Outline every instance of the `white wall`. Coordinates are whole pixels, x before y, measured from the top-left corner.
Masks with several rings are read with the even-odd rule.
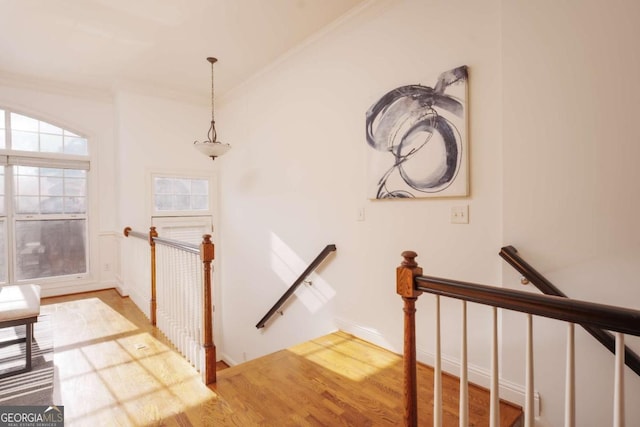
[[[43,285],[43,296],[78,292],[114,286],[116,282],[115,276],[118,260],[114,249],[117,236],[114,232],[116,213],[116,191],[114,173],[114,138],[113,105],[108,98],[95,93],[88,94],[80,88],[60,88],[44,84],[36,85],[28,81],[21,81],[15,78],[7,79],[0,78],[0,105],[81,133],[89,138],[92,159],[90,181],[92,198],[89,203],[91,207],[89,224],[91,236],[90,243],[93,255],[90,260],[91,274],[86,280]]]
[[[579,0],[559,2],[549,0],[533,2],[503,1],[502,40],[503,73],[504,243],[514,245],[526,259],[567,294],[576,298],[638,308],[640,267],[637,261],[640,254],[640,229],[634,224],[633,213],[640,203],[640,170],[637,166],[640,148],[635,126],[640,105],[640,86],[636,77],[640,72],[640,58],[637,54],[639,4],[632,0],[608,2]],[[578,426],[611,425],[613,357],[584,332],[578,333]],[[565,329],[556,322],[535,321],[536,337],[541,345],[537,353],[538,387],[542,395],[543,417],[551,425],[562,424],[562,373],[552,373],[552,367],[564,365],[563,348]],[[640,409],[636,403],[640,390],[640,379],[627,368],[627,425],[638,425]],[[523,372],[517,365],[520,343],[513,341],[503,347],[504,377],[523,382]],[[524,334],[524,324],[508,317],[504,320],[505,338]],[[504,267],[504,285],[518,284],[518,278],[510,268]]]
[[[467,280],[500,283],[500,267],[496,254],[499,248],[501,224],[499,2],[476,3],[450,1],[376,1],[280,61],[265,72],[224,98],[220,112],[220,136],[234,147],[221,161],[222,191],[222,272],[225,357],[234,362],[259,356],[330,331],[339,327],[398,351],[402,346],[402,302],[395,292],[395,267],[400,264],[402,250],[415,249],[426,272]],[[364,117],[366,110],[386,92],[401,85],[420,83],[433,87],[438,73],[462,65],[469,65],[470,89],[471,198],[374,201],[366,200],[366,150]],[[284,317],[277,316],[262,332],[253,327],[313,258],[328,243],[336,243],[337,251],[321,268],[312,288],[305,288],[286,307]],[[486,365],[486,325],[473,325],[472,362]],[[450,207],[469,204],[471,221],[469,225],[449,224]],[[418,313],[419,319],[429,319],[430,298],[425,296]],[[425,353],[433,351],[426,330],[420,345]],[[442,344],[452,352],[459,346],[456,338]],[[365,222],[356,221],[357,209],[365,208]],[[456,329],[457,319],[448,319],[447,327]],[[472,311],[472,317],[485,313],[481,309]]]
[[[639,233],[631,221],[639,196],[640,174],[635,164],[640,150],[633,127],[640,97],[640,86],[634,79],[640,69],[637,52],[639,6],[631,0],[609,3],[593,0],[559,2],[375,0],[217,102],[217,126],[220,139],[233,145],[229,154],[213,163],[188,146],[205,135],[209,119],[207,107],[120,90],[112,101],[0,80],[0,102],[86,133],[98,147],[99,218],[95,226],[99,250],[95,265],[117,265],[123,226],[143,231],[150,225],[150,173],[191,171],[218,175],[220,203],[216,240],[217,326],[223,325],[215,340],[228,362],[241,362],[341,328],[399,352],[401,345],[402,300],[395,294],[394,270],[404,249],[416,250],[425,273],[477,282],[518,286],[519,277],[496,256],[504,244],[514,244],[525,258],[572,297],[637,308]],[[469,198],[370,202],[366,197],[364,113],[385,91],[413,82],[431,86],[437,73],[461,65],[469,66],[471,193]],[[611,420],[612,356],[583,332],[578,332],[579,362],[578,425],[609,425]],[[542,424],[561,425],[562,388],[557,367],[563,364],[564,327],[537,319],[536,386],[542,397]],[[285,315],[272,320],[263,331],[253,326],[319,251],[330,242],[339,248],[285,308]],[[506,314],[502,318],[502,376],[522,385],[523,319]],[[488,368],[488,311],[474,306],[470,315],[470,360],[481,369]],[[445,301],[444,329],[454,333],[442,343],[452,363],[457,357],[458,304]],[[628,374],[627,424],[637,424],[640,409],[632,401],[640,392],[639,378]],[[147,311],[149,299],[147,285],[129,282],[125,267],[120,278],[140,308]],[[469,204],[470,225],[449,224],[450,207]],[[423,296],[418,305],[419,323],[430,322],[431,297]],[[432,349],[430,332],[421,328],[419,354],[426,360]],[[102,286],[114,280],[113,272],[101,272],[95,283]],[[356,212],[364,207],[365,221],[356,221]],[[640,352],[637,339],[630,342]]]
[[[120,232],[127,226],[136,231],[148,233],[151,223],[151,173],[180,174],[194,174],[200,176],[214,176],[218,167],[192,147],[193,140],[205,138],[209,125],[210,117],[206,107],[175,99],[161,98],[142,94],[129,90],[118,90],[115,94],[118,172],[116,177],[119,194],[118,204],[119,208],[118,225]],[[136,267],[127,262],[128,251],[125,246],[131,246],[121,238],[122,275],[121,282],[124,290],[148,316],[149,312],[150,290],[148,282],[135,281],[132,269]],[[217,190],[213,188],[214,198],[217,198]]]
[[[516,286],[520,278],[496,256],[501,245],[511,244],[572,297],[636,307],[638,233],[619,213],[633,211],[638,190],[637,150],[632,127],[640,87],[631,80],[639,65],[632,42],[639,36],[633,22],[639,8],[629,0],[607,8],[600,2],[526,4],[522,2],[457,2],[375,1],[328,32],[288,56],[225,98],[221,112],[221,136],[235,147],[222,162],[222,259],[225,355],[232,363],[258,356],[340,327],[395,350],[400,348],[401,310],[394,288],[393,270],[403,249],[415,249],[426,273],[479,282]],[[365,200],[364,112],[384,91],[408,83],[430,84],[427,76],[464,63],[470,67],[471,197],[467,199],[378,202]],[[606,425],[611,415],[611,355],[582,332],[578,332],[579,351],[589,355],[577,362],[580,373],[578,405],[579,425]],[[553,323],[536,319],[538,389],[542,396],[541,424],[559,425],[563,398],[558,366],[562,366],[564,329]],[[324,287],[315,291],[306,289],[262,332],[252,326],[323,246],[334,242],[339,250],[318,272]],[[523,385],[523,320],[505,313],[502,319],[501,366],[503,378]],[[470,360],[484,370],[488,367],[487,310],[472,308]],[[471,222],[467,227],[448,223],[449,207],[469,203]],[[458,311],[455,303],[445,302],[445,329],[456,332]],[[458,347],[456,334],[443,342],[447,356],[455,362]],[[420,334],[419,345],[423,358],[432,350],[429,330]],[[422,296],[418,320],[427,322],[432,303]],[[637,395],[638,379],[632,374],[627,382],[629,400]],[[635,406],[628,402],[628,421],[640,419]],[[356,210],[365,207],[365,222],[356,222]],[[282,263],[288,265],[291,279],[281,279]],[[616,279],[611,285],[598,286],[612,275]]]

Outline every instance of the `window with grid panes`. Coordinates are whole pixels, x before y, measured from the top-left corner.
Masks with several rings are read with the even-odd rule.
[[[212,222],[210,198],[211,181],[209,177],[203,177],[180,175],[152,174],[153,204],[152,208],[153,212],[152,221],[160,236],[171,239],[194,244],[201,244],[203,235],[212,233]]]
[[[86,138],[62,127],[7,109],[0,109],[0,282],[4,283],[69,276],[84,276],[88,271],[88,213],[87,206],[89,169],[88,142]]]

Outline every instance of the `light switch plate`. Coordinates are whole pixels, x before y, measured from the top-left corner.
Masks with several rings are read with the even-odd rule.
[[[451,209],[451,215],[450,222],[454,224],[469,224],[469,208],[468,204],[463,206],[453,206]]]

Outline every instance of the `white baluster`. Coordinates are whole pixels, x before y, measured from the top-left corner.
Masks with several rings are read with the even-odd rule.
[[[434,427],[442,427],[442,383],[441,360],[441,338],[440,315],[440,296],[436,295],[435,304],[435,352],[434,375],[434,406],[433,410],[434,424],[433,422]]]
[[[186,350],[188,354],[188,359],[193,365],[195,360],[192,343],[192,332],[191,328],[193,315],[194,314],[191,302],[192,298],[192,286],[193,288],[192,280],[193,258],[193,254],[189,254],[186,275],[186,279],[184,297],[184,304],[186,313],[184,329],[186,341],[185,339]]]
[[[173,277],[174,265],[175,261],[172,257],[170,252],[166,246],[163,250],[165,266],[163,270],[163,285],[165,296],[165,305],[164,309],[165,313],[165,328],[163,332],[170,340],[172,337],[171,333],[172,323],[173,298],[171,285]]]
[[[204,333],[203,320],[204,312],[203,314],[204,288],[204,274],[202,262],[199,262],[198,272],[195,291],[196,311],[196,322],[197,340],[199,351],[199,356],[201,363],[201,372],[204,372],[206,361],[204,355],[205,351],[203,345],[205,341]]]
[[[156,327],[161,328],[162,322],[162,308],[163,304],[162,285],[162,278],[163,260],[162,253],[156,245]]]
[[[172,310],[172,296],[170,283],[171,283],[173,271],[173,264],[174,260],[170,259],[170,255],[165,252],[165,266],[163,274],[163,285],[165,296],[165,305],[164,309],[165,313],[165,326],[163,332],[167,338],[171,339]]]
[[[615,367],[614,390],[614,406],[613,427],[624,427],[625,423],[624,398],[624,365],[625,353],[624,334],[617,332],[615,334]]]
[[[160,291],[162,295],[162,302],[161,309],[163,321],[162,326],[162,330],[164,334],[167,334],[167,329],[169,325],[169,317],[168,319],[170,297],[168,293],[168,288],[167,283],[169,278],[170,266],[170,260],[167,254],[165,249],[163,248],[161,252],[162,256],[161,259],[162,265],[160,269],[160,276],[159,283]]]
[[[163,271],[165,267],[165,262],[163,254],[157,244],[156,249],[156,316],[156,327],[158,327],[161,331],[163,327],[163,315],[164,299],[163,290],[164,288],[162,283],[163,281]]]
[[[168,338],[169,336],[168,332],[171,324],[170,311],[171,298],[169,284],[171,277],[171,263],[172,261],[165,248],[162,251],[162,260],[163,266],[161,270],[161,285],[163,297],[164,300],[162,309],[163,313],[163,327],[162,331]]]
[[[169,323],[169,313],[170,295],[168,294],[167,281],[169,280],[168,276],[169,272],[168,258],[164,250],[159,253],[161,253],[161,264],[158,275],[159,277],[158,279],[160,291],[162,295],[162,302],[160,305],[162,316],[163,321],[162,322],[161,330],[168,338],[167,330]],[[157,251],[160,249],[158,247]]]
[[[171,248],[173,262],[172,275],[172,280],[167,284],[171,290],[171,315],[172,325],[171,329],[172,337],[172,341],[176,347],[179,347],[179,342],[178,340],[179,336],[178,332],[179,324],[179,306],[176,301],[179,297],[178,291],[179,283],[179,267],[180,263],[179,254],[180,253]]]
[[[181,291],[180,296],[180,304],[182,309],[181,324],[181,333],[183,350],[182,350],[186,357],[190,362],[192,361],[190,352],[189,351],[189,334],[188,327],[189,319],[191,315],[188,303],[190,295],[189,268],[190,254],[183,251],[183,259],[182,282],[180,287]]]
[[[172,257],[170,251],[166,248],[163,249],[165,266],[163,269],[163,286],[165,297],[165,305],[164,309],[165,317],[165,326],[163,332],[170,340],[171,339],[172,313],[172,293],[171,284],[175,260]]]
[[[461,356],[460,379],[459,411],[459,427],[468,427],[469,423],[468,408],[468,372],[467,349],[467,303],[463,299],[462,304],[462,317],[461,321],[462,323]]]
[[[201,372],[205,371],[206,360],[204,356],[204,349],[203,345],[205,341],[204,332],[204,312],[202,308],[204,305],[204,267],[201,261],[199,262],[198,269],[198,277],[196,283],[196,305],[198,308],[196,311],[197,315],[196,320],[196,326],[198,347],[199,351],[197,356],[200,357]]]
[[[202,313],[203,281],[202,264],[199,254],[195,254],[160,244],[156,247],[157,259],[157,282],[156,297],[158,316],[158,327],[188,361],[201,371],[203,359],[202,354]],[[149,252],[147,243],[145,251]],[[145,250],[143,245],[141,250]]]
[[[492,332],[491,369],[492,371],[490,393],[490,427],[499,427],[499,394],[498,349],[498,323],[497,308],[492,306],[493,321],[492,324]]]
[[[572,322],[567,325],[567,343],[566,366],[565,393],[565,418],[564,427],[575,427],[575,334],[574,336],[575,326]]]
[[[176,330],[178,347],[183,355],[185,355],[184,346],[184,319],[186,314],[186,310],[182,302],[185,291],[185,272],[184,265],[185,261],[184,259],[185,255],[183,251],[176,250],[179,262],[178,271],[178,279],[176,283],[176,299],[177,321],[177,326]]]
[[[177,340],[180,351],[185,356],[185,336],[184,327],[186,311],[183,302],[184,293],[189,292],[185,286],[185,274],[186,272],[184,267],[185,263],[185,252],[176,250],[178,254],[179,266],[178,267],[179,274],[178,276],[179,280],[176,284],[177,291],[176,295],[177,321]]]
[[[194,350],[193,324],[193,320],[195,313],[195,308],[193,305],[194,283],[193,277],[194,275],[194,269],[196,265],[195,259],[197,255],[191,254],[189,255],[188,274],[188,293],[185,295],[186,299],[185,303],[188,308],[188,313],[186,329],[188,339],[187,342],[189,354],[189,359],[194,366],[198,369],[196,352]]]
[[[204,337],[201,331],[203,328],[203,303],[201,303],[201,299],[203,299],[204,293],[204,265],[198,256],[197,265],[198,263],[195,286],[195,306],[196,308],[195,313],[198,315],[194,316],[194,337],[198,351],[198,355],[202,368],[203,373],[205,369],[205,364],[204,351],[202,346],[204,341]]]
[[[525,427],[534,427],[534,379],[533,375],[534,371],[533,348],[533,318],[531,314],[527,314],[527,331],[526,354],[526,371],[525,386],[526,390],[525,397]]]
[[[179,316],[177,302],[178,295],[177,288],[178,288],[179,272],[178,268],[179,262],[178,254],[175,251],[171,250],[172,257],[174,260],[174,267],[172,270],[172,280],[166,284],[171,290],[171,340],[177,347],[178,343],[177,329],[179,320]]]
[[[168,275],[170,270],[169,269],[168,260],[166,255],[163,250],[162,261],[162,266],[160,275],[161,277],[161,290],[163,297],[162,307],[161,307],[163,315],[162,314],[163,320],[161,331],[168,337],[167,331],[168,329],[170,319],[169,314],[170,295],[168,294],[168,290],[167,283],[169,279]]]
[[[190,315],[189,328],[190,344],[193,364],[200,370],[199,359],[199,347],[197,343],[196,313],[199,308],[196,303],[196,295],[198,287],[197,281],[196,279],[198,268],[200,268],[199,255],[191,255],[191,269],[189,289],[189,297]]]

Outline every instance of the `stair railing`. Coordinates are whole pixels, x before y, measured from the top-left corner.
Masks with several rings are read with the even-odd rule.
[[[129,227],[124,229],[124,237],[133,237],[147,241],[150,257],[150,320],[153,325],[158,327],[183,355],[202,375],[204,384],[210,384],[216,382],[216,350],[213,339],[213,317],[211,267],[214,256],[214,247],[209,234],[204,235],[202,243],[197,245],[159,237],[155,227],[151,227],[148,234],[134,231]]]
[[[258,329],[264,328],[265,324],[293,294],[296,290],[305,280],[324,260],[330,253],[336,251],[336,246],[332,244],[327,245],[296,280],[285,292],[266,314],[264,315],[256,325],[257,330]]]
[[[568,322],[567,345],[567,368],[565,384],[565,426],[575,426],[575,347],[573,331],[574,324],[588,325],[615,332],[616,351],[614,381],[613,427],[624,427],[624,333],[640,337],[640,311],[564,298],[427,276],[422,275],[423,271],[415,261],[417,254],[411,250],[402,253],[404,260],[396,271],[396,290],[404,302],[404,426],[418,426],[418,410],[416,352],[416,327],[415,316],[417,299],[424,292],[434,294],[436,299],[434,384],[433,423],[434,427],[441,427],[443,410],[441,385],[440,322],[439,314],[440,296],[462,300],[463,312],[461,371],[467,371],[466,360],[466,301],[491,306],[493,311],[493,329],[491,349],[490,427],[498,427],[499,423],[498,319],[497,312],[499,308],[526,313],[527,319],[524,426],[534,427],[533,329],[532,316],[534,315]],[[468,383],[460,380],[460,426],[467,426]]]
[[[564,293],[522,258],[518,254],[516,248],[512,246],[506,246],[501,249],[499,255],[528,281],[545,294],[562,297],[568,297]],[[585,330],[595,338],[610,351],[615,354],[615,338],[613,334],[599,328],[588,325],[581,325]],[[640,375],[640,356],[627,346],[625,346],[625,364],[638,375]]]

